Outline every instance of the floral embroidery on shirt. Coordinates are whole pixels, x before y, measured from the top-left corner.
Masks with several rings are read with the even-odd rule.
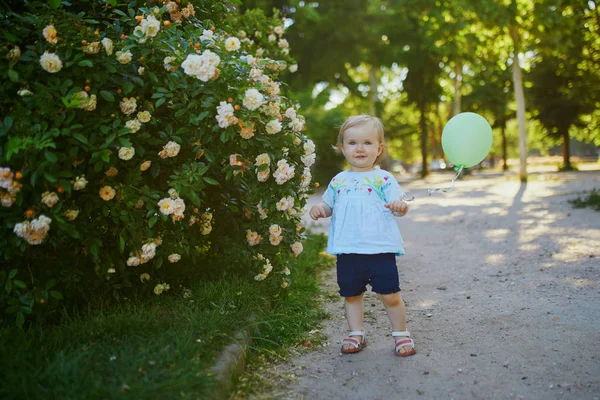
[[[372,179],[365,178],[366,184],[364,185],[368,187],[369,193],[374,192],[378,195],[381,200],[387,203],[387,200],[385,195],[385,191],[390,187],[391,183],[388,177],[376,177]]]
[[[349,192],[347,189],[346,183],[346,179],[345,178],[339,179],[334,178],[328,187],[333,191],[334,195],[334,199],[339,195],[342,190],[345,189]]]

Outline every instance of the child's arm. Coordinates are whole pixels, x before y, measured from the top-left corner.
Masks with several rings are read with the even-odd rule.
[[[331,216],[332,214],[332,209],[325,202],[321,202],[321,203],[314,205],[311,209],[309,213],[311,217],[313,220],[317,220],[320,218],[326,218]]]
[[[385,207],[391,210],[394,214],[398,213],[400,217],[405,216],[408,211],[409,207],[408,206],[405,202],[400,199],[398,200],[394,200],[389,203],[390,204],[385,204]]]

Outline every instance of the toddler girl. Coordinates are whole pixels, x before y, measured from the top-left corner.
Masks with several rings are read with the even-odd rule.
[[[339,294],[345,298],[346,316],[351,333],[342,340],[341,352],[345,354],[358,352],[367,345],[364,329],[364,311],[363,296],[368,283],[383,303],[392,325],[392,335],[395,341],[395,354],[404,357],[415,354],[414,343],[406,329],[405,305],[400,295],[400,289],[395,257],[404,254],[403,243],[394,213],[403,216],[408,212],[408,205],[401,200],[404,194],[394,176],[376,166],[384,150],[384,127],[379,119],[368,115],[350,116],[343,124],[339,132],[336,148],[342,152],[350,166],[349,170],[342,171],[333,178],[322,198],[322,202],[312,207],[309,213],[312,219],[332,217],[328,238],[327,253],[337,255],[337,278],[340,289]]]

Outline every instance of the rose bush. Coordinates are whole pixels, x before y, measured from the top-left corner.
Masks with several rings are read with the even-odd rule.
[[[51,310],[62,297],[78,301],[139,288],[158,295],[186,282],[198,270],[219,266],[253,274],[254,279],[288,287],[295,257],[302,251],[303,228],[299,217],[310,192],[311,168],[315,158],[314,144],[304,136],[304,121],[293,102],[284,96],[279,76],[297,70],[284,37],[284,22],[277,15],[268,19],[259,10],[238,16],[229,2],[201,1],[130,2],[121,6],[110,0],[106,2],[48,3],[32,2],[4,14],[2,22],[0,108],[0,215],[2,228],[0,238],[0,308],[16,316],[19,324],[34,310]]]

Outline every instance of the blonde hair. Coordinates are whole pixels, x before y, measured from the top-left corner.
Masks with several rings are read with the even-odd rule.
[[[378,141],[384,145],[382,152],[375,160],[375,166],[385,157],[386,153],[385,133],[385,129],[380,119],[376,117],[366,114],[361,114],[359,115],[351,116],[346,119],[342,125],[339,131],[336,144],[334,147],[335,151],[339,154],[341,152],[340,149],[343,145],[344,133],[349,129],[357,126],[370,125],[372,130],[377,134]]]

